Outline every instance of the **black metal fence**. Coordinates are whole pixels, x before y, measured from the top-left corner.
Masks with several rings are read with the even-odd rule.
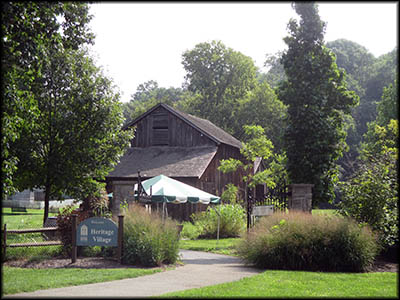
[[[267,190],[263,197],[259,198],[255,198],[252,193],[250,189],[248,189],[247,196],[247,229],[249,229],[251,225],[251,217],[252,211],[254,206],[258,206],[271,205],[274,207],[274,212],[280,211],[285,212],[288,208],[288,198],[289,194],[288,189],[288,185],[282,184],[273,189],[267,189]]]

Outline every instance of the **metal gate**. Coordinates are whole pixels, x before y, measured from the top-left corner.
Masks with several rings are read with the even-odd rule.
[[[252,189],[248,188],[247,195],[247,229],[251,228],[251,216],[254,206],[272,205],[274,212],[280,211],[285,212],[288,208],[288,198],[289,194],[288,189],[288,184],[277,185],[274,189],[268,189],[262,198],[257,198],[253,197]]]

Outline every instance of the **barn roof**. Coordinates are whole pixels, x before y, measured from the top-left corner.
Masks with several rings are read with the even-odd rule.
[[[107,178],[136,178],[139,170],[142,177],[153,177],[162,174],[171,177],[193,177],[200,178],[215,155],[217,151],[217,147],[173,147],[153,146],[146,148],[132,147],[127,151],[113,171],[108,174]]]
[[[222,143],[238,148],[242,148],[242,143],[234,137],[208,120],[204,119],[182,112],[163,103],[159,103],[145,113],[140,116],[126,125],[125,124],[124,129],[132,126],[155,110],[160,106],[176,116],[191,126],[195,128],[208,137],[217,143],[218,145]]]

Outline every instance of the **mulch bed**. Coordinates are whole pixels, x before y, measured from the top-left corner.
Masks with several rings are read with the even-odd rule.
[[[101,269],[124,268],[150,268],[146,267],[134,265],[121,264],[116,260],[108,259],[100,257],[84,257],[82,258],[78,258],[75,263],[71,263],[71,258],[54,258],[43,260],[38,261],[18,260],[3,262],[3,266],[26,268],[44,269],[51,268],[72,268],[95,269]]]
[[[37,261],[18,260],[14,261],[8,261],[3,263],[3,266],[26,268],[34,268],[38,269],[49,268],[74,268],[97,269],[124,268],[147,268],[141,266],[120,264],[118,261],[99,257],[85,257],[81,258],[78,258],[75,263],[71,263],[71,259],[61,258],[54,258],[45,260]],[[377,257],[374,264],[368,272],[398,272],[398,262],[389,261],[383,257]]]

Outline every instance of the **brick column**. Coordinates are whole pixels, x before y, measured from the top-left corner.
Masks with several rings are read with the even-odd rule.
[[[312,184],[293,184],[289,185],[289,192],[288,207],[289,211],[293,210],[302,211],[311,213],[312,207],[312,189],[314,185]]]

